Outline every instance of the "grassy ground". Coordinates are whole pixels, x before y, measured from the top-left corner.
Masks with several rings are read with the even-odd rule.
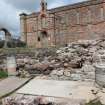
[[[1,48],[0,51],[0,53],[4,54],[13,53],[35,53],[35,51],[42,50],[44,50],[44,48],[40,49],[42,48]],[[51,50],[56,50],[58,48],[52,47],[48,47],[50,48],[45,48]]]
[[[0,72],[0,79],[6,78],[8,76],[7,72],[1,71]]]
[[[90,102],[85,105],[104,105],[99,101],[90,101]]]

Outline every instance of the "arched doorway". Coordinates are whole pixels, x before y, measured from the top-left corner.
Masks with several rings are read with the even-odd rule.
[[[10,41],[11,41],[11,36],[10,32],[6,29],[5,28],[1,28],[0,30],[2,36],[3,35],[4,38],[2,39],[6,41],[5,42],[4,47],[7,47],[7,42]]]
[[[48,31],[41,31],[38,36],[37,39],[38,43],[38,47],[40,48],[44,47],[42,48],[47,48],[49,45],[49,36],[47,32]]]
[[[47,38],[48,36],[48,35],[47,31],[41,31],[41,34],[42,38]]]
[[[41,37],[42,47],[47,48],[49,45],[49,40],[47,39],[49,39],[47,31],[41,31]]]

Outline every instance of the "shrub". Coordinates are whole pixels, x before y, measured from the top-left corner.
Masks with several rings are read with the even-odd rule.
[[[8,73],[3,71],[0,71],[0,78],[6,78],[8,75]]]
[[[19,40],[14,40],[12,41],[7,42],[7,47],[12,48],[21,47],[25,47],[26,45],[27,44]]]
[[[19,41],[16,43],[16,47],[26,47],[26,43],[22,42],[23,41]]]
[[[11,48],[15,48],[16,46],[15,42],[13,41],[8,41],[7,43],[7,47]]]
[[[7,47],[10,48],[22,47],[26,47],[26,43],[19,40],[15,40],[13,39],[12,41],[8,41],[7,43]],[[0,48],[3,48],[5,43],[5,40],[0,40]]]

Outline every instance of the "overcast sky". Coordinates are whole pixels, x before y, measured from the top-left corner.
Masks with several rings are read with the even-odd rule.
[[[0,0],[0,27],[2,27],[6,28],[14,35],[19,36],[20,34],[20,25],[19,14],[23,12],[29,13],[34,12],[39,10],[40,6],[40,0]],[[83,1],[86,1],[84,0],[47,0],[48,4],[48,8],[53,8],[66,5],[75,3]]]

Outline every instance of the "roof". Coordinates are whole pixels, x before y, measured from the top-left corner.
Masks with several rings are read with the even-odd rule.
[[[90,0],[86,1],[73,4],[68,5],[55,8],[51,9],[48,10],[49,13],[54,13],[62,11],[66,11],[67,10],[79,8],[88,6],[93,5],[95,5],[105,3],[105,0]],[[31,17],[35,16],[38,16],[39,14],[39,12],[33,12],[32,14],[26,15],[29,16],[33,16]]]
[[[53,13],[63,11],[70,9],[74,9],[88,6],[93,5],[95,5],[100,4],[105,2],[105,0],[90,0],[86,1],[73,4],[68,5],[55,8],[48,10],[52,12],[50,13]]]

